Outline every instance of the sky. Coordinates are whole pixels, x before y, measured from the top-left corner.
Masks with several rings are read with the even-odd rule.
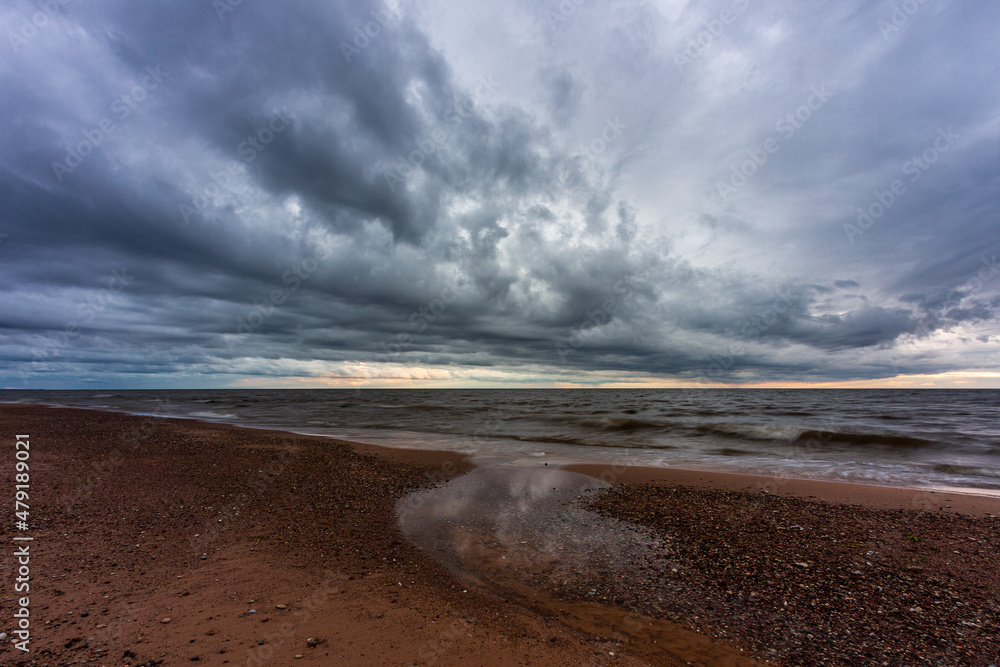
[[[167,2],[12,0],[0,10],[0,387],[19,389],[268,387],[872,386],[1000,387],[1000,40],[1000,3],[929,0],[797,3],[555,0],[501,0],[493,3],[186,0]]]

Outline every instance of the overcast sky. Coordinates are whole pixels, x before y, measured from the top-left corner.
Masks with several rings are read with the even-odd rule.
[[[1000,75],[1000,3],[943,1],[788,3],[507,0],[489,3],[190,0],[165,2],[14,0],[0,8],[0,285],[0,386],[15,388],[299,386],[482,386],[804,384],[1000,386]]]

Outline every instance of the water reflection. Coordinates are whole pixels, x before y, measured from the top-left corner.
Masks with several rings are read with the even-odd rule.
[[[507,586],[515,582],[545,591],[602,602],[613,602],[624,586],[631,588],[649,586],[652,567],[668,565],[669,545],[628,525],[576,507],[574,500],[608,485],[594,478],[545,466],[486,465],[435,489],[412,494],[400,500],[398,508],[402,532],[413,542],[464,579]]]

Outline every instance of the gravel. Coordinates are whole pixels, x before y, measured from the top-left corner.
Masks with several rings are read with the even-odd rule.
[[[564,597],[588,600],[596,594],[622,607],[680,623],[734,643],[760,658],[791,665],[967,665],[989,667],[1000,657],[1000,519],[911,510],[884,510],[747,491],[723,491],[645,484],[620,485],[577,502],[588,509],[647,529],[660,546],[637,576],[594,578],[598,584],[559,593]]]

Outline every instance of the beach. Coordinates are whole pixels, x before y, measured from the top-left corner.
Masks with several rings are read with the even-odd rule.
[[[597,513],[671,538],[673,549],[641,577],[658,581],[656,597],[631,580],[604,581],[596,570],[588,590],[559,590],[512,581],[505,587],[488,578],[476,586],[406,540],[397,523],[397,503],[408,494],[459,478],[474,468],[469,458],[451,451],[389,449],[326,438],[200,422],[21,404],[0,406],[0,420],[10,456],[0,479],[13,498],[15,433],[31,435],[31,513],[27,532],[4,522],[3,539],[32,536],[31,639],[27,655],[6,642],[0,650],[0,662],[25,665],[198,664],[654,665],[851,664],[855,627],[877,636],[860,649],[889,664],[991,664],[997,660],[998,604],[997,554],[1000,501],[978,496],[650,469],[597,466],[577,470],[617,485],[578,500]],[[14,560],[9,551],[0,563],[7,589],[0,591],[4,632],[12,626]],[[806,600],[836,612],[821,615]]]

